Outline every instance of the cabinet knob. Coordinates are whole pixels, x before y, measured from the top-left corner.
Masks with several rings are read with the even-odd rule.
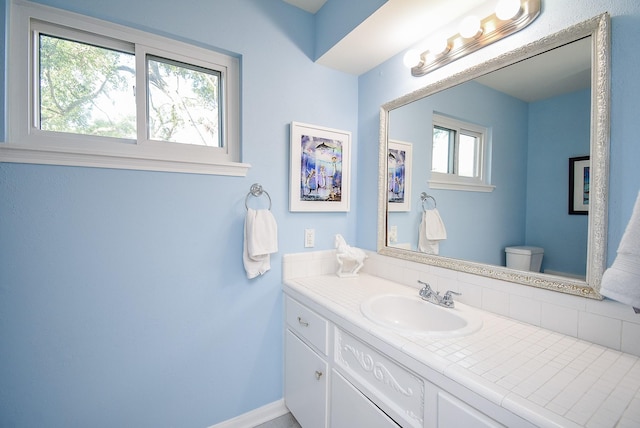
[[[300,316],[296,319],[298,319],[299,324],[305,327],[308,327],[309,325],[309,323],[305,321],[303,321],[303,320]]]
[[[317,380],[320,380],[321,376],[322,378],[323,373],[320,371],[315,371],[315,375]]]

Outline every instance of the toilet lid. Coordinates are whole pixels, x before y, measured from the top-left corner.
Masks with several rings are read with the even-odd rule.
[[[543,248],[539,247],[531,246],[512,246],[504,248],[506,249],[504,250],[509,253],[522,254],[537,254],[542,253],[544,252]]]

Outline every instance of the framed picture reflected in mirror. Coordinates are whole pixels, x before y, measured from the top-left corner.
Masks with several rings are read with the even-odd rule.
[[[589,198],[590,176],[590,156],[570,157],[569,162],[569,214],[578,215],[587,215],[589,210]]]

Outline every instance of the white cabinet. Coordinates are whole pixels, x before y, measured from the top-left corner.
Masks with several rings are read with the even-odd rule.
[[[332,428],[351,428],[356,427],[379,428],[396,428],[399,426],[375,405],[356,388],[337,372],[333,370],[331,381],[331,412],[330,419]]]
[[[328,320],[286,295],[285,300],[285,317],[286,321],[285,338],[285,404],[303,428],[350,428],[354,427],[395,428],[399,426],[351,383],[331,367],[335,364],[329,345],[330,332]]]
[[[285,317],[286,321],[285,342],[285,375],[284,396],[286,405],[303,428],[325,428],[327,424],[328,374],[328,365],[326,360],[328,335],[328,322],[317,314],[289,297],[285,297]]]
[[[318,350],[322,355],[327,355],[328,345],[328,321],[317,314],[305,306],[288,297],[285,300],[285,313],[287,328],[295,333],[300,337]]]
[[[504,425],[500,424],[462,401],[440,390],[437,396],[438,401],[437,406],[437,410],[438,428],[454,428],[465,427],[488,428],[493,428],[504,427]]]
[[[287,329],[285,343],[285,401],[288,408],[303,428],[326,428],[327,392],[327,362],[323,359],[292,332]]]
[[[388,415],[405,428],[420,428],[424,426],[425,384],[424,380],[383,353],[340,328],[334,327],[334,356],[333,361],[334,367],[342,373]]]
[[[450,380],[417,374],[385,352],[365,341],[358,335],[353,334],[347,321],[331,323],[325,318],[289,296],[285,296],[285,404],[303,428],[350,428],[354,427],[381,428],[450,428],[467,427],[494,428],[507,426],[529,428],[533,425]]]

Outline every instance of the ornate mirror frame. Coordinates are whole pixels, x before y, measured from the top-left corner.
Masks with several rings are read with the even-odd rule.
[[[599,292],[602,275],[606,267],[610,123],[609,117],[610,99],[610,17],[605,13],[495,58],[382,105],[380,111],[379,179],[377,248],[379,254],[453,270],[595,299],[603,299]],[[387,246],[387,215],[388,211],[387,190],[387,156],[389,115],[390,111],[430,95],[528,58],[588,36],[592,36],[591,109],[590,152],[591,158],[590,208],[588,226],[587,270],[585,281],[541,273],[520,271],[503,267],[432,255]]]

